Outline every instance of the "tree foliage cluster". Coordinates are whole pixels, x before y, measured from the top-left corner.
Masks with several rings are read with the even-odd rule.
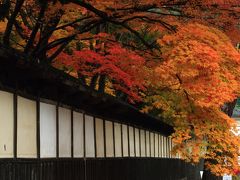
[[[163,117],[165,121],[175,127],[175,132],[172,136],[175,145],[173,153],[180,154],[183,159],[193,162],[197,162],[203,157],[206,161],[206,167],[218,176],[226,173],[230,174],[238,169],[238,161],[240,140],[232,131],[235,125],[234,120],[230,119],[232,103],[239,96],[240,80],[240,53],[235,47],[240,41],[240,5],[239,0],[120,0],[103,1],[105,0],[0,0],[0,33],[1,45],[13,48],[29,60],[53,66],[62,70],[77,78],[85,85],[97,91],[110,94],[122,100],[132,103],[142,111],[159,117]],[[222,108],[228,106],[228,114],[224,113]]]

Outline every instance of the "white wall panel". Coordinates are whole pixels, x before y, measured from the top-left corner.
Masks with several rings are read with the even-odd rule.
[[[158,152],[158,134],[156,133],[154,134],[155,140],[155,157],[159,157]]]
[[[168,140],[166,136],[165,139],[165,157],[168,157]]]
[[[93,157],[95,156],[94,139],[94,124],[93,117],[86,115],[85,118],[85,145],[86,157]]]
[[[159,133],[159,157],[162,157],[162,137]]]
[[[74,157],[83,157],[84,155],[84,138],[83,121],[83,113],[73,112],[73,147],[74,147],[73,151]]]
[[[136,157],[139,157],[140,155],[140,143],[139,130],[138,128],[135,128],[135,143],[136,153]]]
[[[106,156],[109,157],[114,157],[114,151],[113,136],[113,123],[109,121],[105,121],[105,129],[106,145]]]
[[[1,91],[0,92],[0,158],[9,158],[13,157],[13,136],[14,120],[13,101],[13,94]]]
[[[145,138],[145,131],[144,130],[140,130],[140,134],[141,144],[141,157],[146,157],[146,153],[145,150],[146,152]]]
[[[36,119],[37,115],[36,112],[36,102],[25,98],[21,97],[18,96],[17,113],[17,121],[18,119],[17,128],[17,156],[19,157],[28,158],[32,158],[37,157],[37,152],[36,131]]]
[[[59,107],[59,142],[59,157],[71,157],[71,110],[65,108]]]
[[[103,120],[98,118],[95,119],[96,137],[96,147],[97,145],[96,149],[97,153],[96,152],[97,157],[104,157],[104,133]]]
[[[129,144],[130,152],[130,156],[133,157],[135,156],[134,147],[134,131],[133,127],[129,126]]]
[[[56,157],[56,106],[54,105],[44,103],[40,103],[40,155],[43,159],[44,158]]]
[[[169,157],[169,140],[167,136],[166,139],[166,156]]]
[[[154,157],[154,133],[151,132],[150,135],[150,145],[151,147],[150,146],[151,152],[151,157]]]
[[[172,158],[173,157],[171,151],[172,153],[172,147],[173,149],[172,144],[172,140],[173,139],[169,138],[170,148],[170,158]]]
[[[149,157],[150,157],[150,136],[149,131],[146,131],[146,156]]]
[[[170,140],[167,136],[166,142],[167,140],[167,156],[169,159],[170,155]]]
[[[122,125],[122,129],[123,143],[123,155],[124,157],[129,156],[128,149],[128,134],[127,125]]]
[[[163,157],[166,157],[166,137],[163,136],[163,145],[162,143],[163,147]]]
[[[115,156],[117,157],[121,157],[122,155],[122,149],[121,134],[121,124],[117,123],[114,123],[114,131],[115,135],[114,133],[115,143]]]
[[[162,156],[163,158],[165,154],[164,150],[165,152],[164,147],[164,136],[161,136],[161,150]]]

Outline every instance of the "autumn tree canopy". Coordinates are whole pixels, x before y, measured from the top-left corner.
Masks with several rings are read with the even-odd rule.
[[[200,158],[206,159],[206,167],[216,174],[231,173],[238,168],[237,159],[239,152],[239,139],[229,130],[234,127],[234,121],[221,111],[222,106],[235,100],[239,95],[239,70],[240,56],[235,47],[240,41],[240,32],[239,28],[240,8],[239,0],[150,0],[146,1],[140,0],[117,0],[107,1],[92,0],[86,1],[74,0],[0,0],[0,47],[5,46],[20,52],[27,60],[54,66],[79,79],[80,82],[91,88],[103,93],[107,93],[135,105],[143,111],[158,116],[164,117],[165,121],[173,125],[176,130],[172,137],[175,143],[174,152],[180,154],[182,158],[196,163]]]
[[[219,30],[195,23],[179,28],[178,32],[173,34],[164,36],[159,42],[162,46],[164,62],[155,69],[154,79],[152,82],[153,93],[146,98],[149,103],[144,110],[148,112],[158,109],[164,110],[159,115],[171,121],[176,126],[176,133],[173,134],[175,146],[174,151],[178,152],[185,159],[191,161],[198,161],[200,157],[207,159],[214,159],[214,163],[206,165],[215,173],[220,174],[223,172],[229,173],[229,167],[237,169],[238,165],[237,161],[232,161],[232,159],[237,159],[239,154],[239,139],[234,137],[234,134],[229,130],[235,122],[220,109],[225,103],[234,101],[238,96],[240,88],[239,80],[240,64],[240,55],[236,49],[232,46],[229,38]]]

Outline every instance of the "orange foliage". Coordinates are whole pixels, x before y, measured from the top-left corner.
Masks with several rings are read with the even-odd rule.
[[[190,0],[186,1],[178,0],[113,0],[109,1],[99,0],[90,0],[86,1],[76,0],[51,0],[45,1],[25,0],[22,6],[16,0],[12,0],[9,12],[4,12],[6,21],[0,23],[0,36],[6,42],[11,41],[10,46],[19,49],[31,59],[54,65],[80,79],[84,79],[89,82],[98,82],[94,89],[100,88],[100,78],[105,83],[110,94],[115,95],[120,92],[131,102],[142,100],[143,92],[147,89],[145,100],[147,106],[142,110],[148,112],[157,109],[160,115],[164,117],[167,122],[174,124],[176,132],[172,135],[175,145],[174,152],[181,154],[182,158],[196,163],[201,158],[209,159],[207,166],[215,174],[231,173],[232,169],[237,169],[237,159],[239,147],[239,139],[232,134],[230,130],[234,125],[233,121],[219,109],[224,103],[232,101],[239,95],[240,56],[233,46],[240,41],[239,21],[240,15],[239,0]],[[9,36],[3,37],[7,24],[11,27]],[[214,28],[222,29],[229,37],[222,32]],[[0,9],[4,2],[0,0]],[[154,36],[148,36],[148,32],[154,34]],[[148,31],[140,32],[147,27]],[[15,18],[11,23],[11,16]],[[210,25],[216,28],[206,27]],[[155,64],[159,65],[155,70]],[[151,73],[149,67],[153,68]]]
[[[240,142],[240,138],[237,137],[229,130],[235,126],[233,120],[219,110],[224,103],[233,101],[239,95],[240,81],[240,53],[233,47],[229,38],[217,29],[194,23],[182,26],[177,33],[165,36],[159,40],[162,48],[164,62],[159,65],[155,70],[156,74],[153,81],[158,94],[147,99],[152,104],[143,110],[150,111],[155,108],[164,110],[163,117],[171,119],[176,131],[172,136],[175,144],[174,153],[179,153],[183,159],[194,162],[198,162],[200,158],[209,159],[207,166],[212,172],[218,175],[233,173],[233,169],[238,169],[238,160]]]

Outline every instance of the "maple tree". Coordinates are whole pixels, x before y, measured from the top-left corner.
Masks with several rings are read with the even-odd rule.
[[[112,95],[113,95],[119,92],[126,94],[129,102],[134,103],[134,101],[140,101],[141,99],[139,92],[145,90],[144,82],[144,78],[148,71],[144,69],[145,61],[142,57],[131,51],[123,48],[119,44],[107,42],[109,43],[99,44],[94,50],[84,49],[77,51],[76,50],[70,55],[66,53],[62,52],[60,56],[55,60],[55,66],[59,67],[63,66],[69,70],[80,78],[86,83],[87,79],[83,77],[91,78],[92,80],[90,83],[95,90],[97,88],[100,92],[104,92],[106,88],[106,81],[111,82],[111,87],[115,92],[112,91]],[[94,81],[99,83],[94,83],[93,79]],[[96,52],[97,48],[98,52]]]
[[[83,83],[98,91],[108,93],[131,103],[142,101],[145,106],[143,111],[163,116],[167,122],[174,125],[176,132],[172,135],[175,145],[174,152],[181,154],[182,158],[196,163],[201,158],[205,158],[207,167],[215,174],[232,173],[234,169],[238,169],[237,162],[239,139],[229,131],[234,125],[233,121],[220,110],[225,103],[230,104],[239,94],[239,54],[234,47],[240,40],[239,26],[240,8],[239,0],[150,0],[146,1],[140,0],[115,0],[107,1],[91,0],[87,1],[77,0],[0,0],[0,34],[2,45],[15,48],[30,60],[55,66],[76,77]],[[226,33],[228,37],[223,33],[215,28],[219,29]]]
[[[238,161],[240,140],[230,129],[234,127],[235,121],[221,111],[221,107],[227,102],[232,102],[238,97],[240,84],[239,78],[240,66],[240,53],[233,47],[229,38],[219,30],[194,23],[196,24],[188,24],[180,28],[178,32],[171,35],[164,36],[159,42],[162,46],[164,62],[157,67],[152,86],[154,94],[150,95],[147,99],[150,104],[143,109],[148,112],[158,109],[162,110],[159,115],[166,119],[170,119],[176,130],[172,137],[175,144],[173,152],[180,154],[182,158],[189,161],[198,162],[200,158],[208,159],[206,166],[215,174],[219,175],[232,173],[233,169],[238,169]]]

